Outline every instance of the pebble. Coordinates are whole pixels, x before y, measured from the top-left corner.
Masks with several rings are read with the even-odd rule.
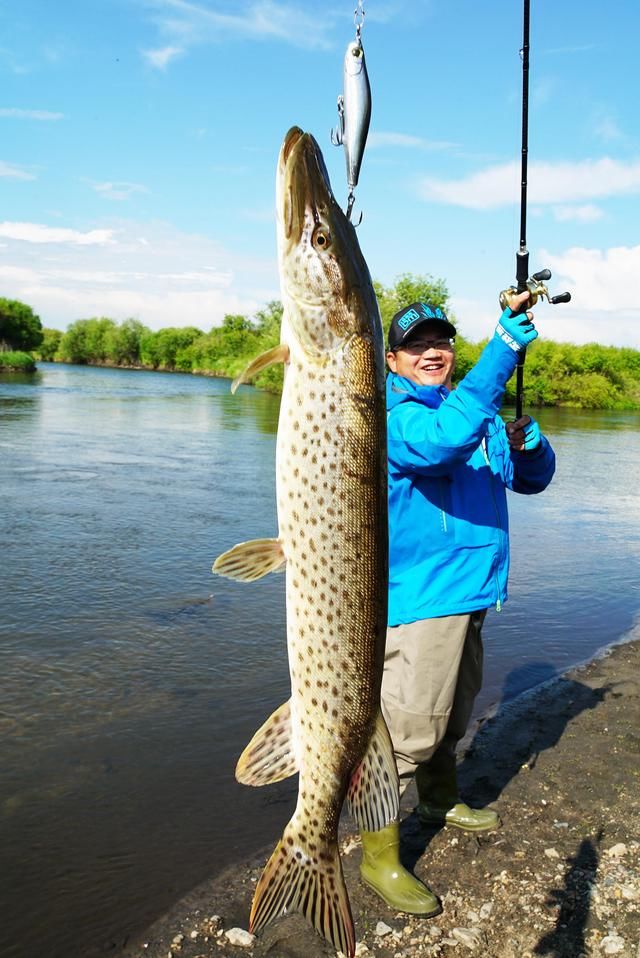
[[[381,921],[379,921],[376,926],[375,931],[375,935],[378,937],[383,937],[392,933],[393,929],[385,923]]]
[[[557,859],[560,857],[559,854],[555,848],[548,848],[544,850],[545,856],[551,859]]]
[[[243,929],[237,927],[229,929],[225,932],[225,936],[231,944],[239,947],[243,947],[247,948],[252,946],[255,940],[255,936]]]
[[[623,843],[618,843],[607,850],[606,854],[611,857],[619,858],[625,855],[627,851],[627,846]]]
[[[625,940],[618,935],[614,934],[610,934],[603,938],[600,943],[600,949],[606,954],[611,954],[609,955],[617,954],[623,951],[625,946]]]
[[[480,909],[480,919],[484,920],[490,916],[493,910],[493,902],[489,902],[483,904]]]
[[[469,949],[473,950],[479,946],[482,942],[482,931],[478,928],[453,928],[451,933],[454,939],[462,944]]]
[[[640,891],[632,886],[630,885],[626,885],[621,888],[622,897],[627,900],[637,900],[640,896]]]

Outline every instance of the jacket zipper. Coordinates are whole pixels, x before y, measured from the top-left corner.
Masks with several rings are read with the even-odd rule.
[[[441,512],[441,521],[444,533],[447,533],[448,531],[445,508],[444,509],[445,504],[444,485],[445,480],[441,478],[439,481],[440,492],[441,506],[440,510]]]
[[[490,471],[490,485],[493,503],[496,515],[498,532],[501,532],[500,521],[500,516],[495,495],[493,475],[491,470],[490,461],[487,450],[486,437],[482,439],[481,445],[485,461]],[[497,596],[498,596],[495,607],[497,612],[501,611],[502,605],[500,589],[497,570],[494,573]]]

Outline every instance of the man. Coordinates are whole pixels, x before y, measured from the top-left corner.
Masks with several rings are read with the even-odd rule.
[[[389,619],[381,704],[393,742],[402,793],[415,774],[419,800],[416,812],[425,824],[448,824],[474,833],[499,826],[498,814],[489,809],[472,809],[460,799],[457,786],[455,749],[466,730],[482,679],[482,624],[489,606],[499,610],[507,597],[509,554],[506,489],[527,495],[545,490],[555,470],[555,454],[534,420],[527,416],[505,425],[499,414],[506,384],[514,372],[519,352],[537,337],[532,314],[506,309],[475,367],[452,389],[456,331],[440,308],[416,302],[396,313],[390,325],[387,382],[390,546]],[[393,908],[434,915],[435,896],[398,864],[398,825],[363,836],[362,876]],[[514,303],[517,309],[529,296],[525,292]]]

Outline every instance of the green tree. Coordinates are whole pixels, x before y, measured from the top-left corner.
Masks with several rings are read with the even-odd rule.
[[[280,341],[280,331],[283,313],[283,305],[280,301],[274,300],[268,303],[264,308],[256,312],[255,319],[255,326],[258,334],[264,341],[267,349],[276,344]]]
[[[37,351],[38,357],[44,361],[53,361],[58,350],[63,334],[60,330],[47,328],[43,328],[43,338],[42,343],[38,346]]]
[[[154,368],[159,368],[171,370],[176,367],[176,358],[178,353],[190,346],[203,335],[201,330],[194,327],[166,327],[154,332],[148,331],[141,336],[140,343],[140,357],[143,364],[150,365]]]
[[[36,315],[31,307],[17,300],[0,298],[0,351],[19,350],[27,351],[37,348],[43,340],[42,325],[40,318]]]
[[[142,338],[148,331],[140,321],[130,318],[106,332],[104,345],[107,358],[112,362],[118,365],[137,365],[140,361],[140,346]]]
[[[81,364],[90,363],[101,363],[108,359],[108,339],[117,326],[114,321],[105,317],[78,320],[69,326],[60,343],[59,352],[61,359],[68,362]]]

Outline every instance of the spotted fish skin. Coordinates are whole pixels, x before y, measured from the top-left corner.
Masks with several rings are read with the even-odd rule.
[[[284,911],[301,911],[315,928],[347,956],[355,953],[355,933],[337,845],[338,820],[346,796],[361,827],[375,831],[398,818],[398,780],[389,736],[379,708],[387,617],[387,541],[386,418],[384,396],[384,347],[379,313],[369,273],[353,229],[333,197],[320,150],[313,137],[294,127],[285,137],[278,164],[277,192],[280,275],[284,313],[279,358],[287,359],[278,430],[276,460],[279,533],[276,540],[260,540],[259,560],[252,543],[244,543],[218,560],[213,570],[249,580],[267,564],[270,570],[286,563],[287,640],[292,696],[258,731],[238,761],[237,778],[249,784],[267,784],[299,771],[299,791],[295,812],[256,886],[250,926],[255,932]]]

